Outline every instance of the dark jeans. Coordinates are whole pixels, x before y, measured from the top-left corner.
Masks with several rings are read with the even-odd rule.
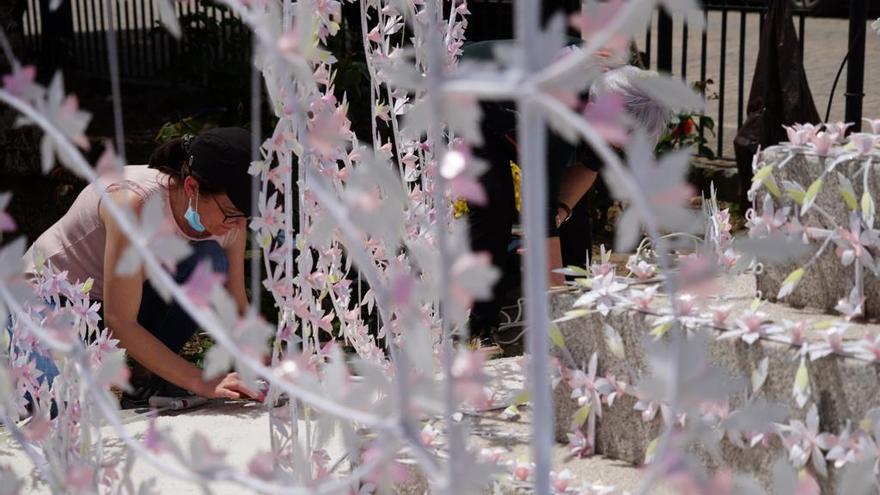
[[[574,206],[571,217],[559,227],[562,260],[563,266],[578,266],[585,269],[589,266],[590,252],[592,245],[592,227],[591,216],[595,208],[591,208],[589,195],[586,195]]]
[[[144,281],[141,303],[138,315],[138,322],[174,352],[178,353],[197,329],[197,325],[177,303],[172,301],[166,303],[153,287],[149,281]],[[214,272],[228,274],[229,270],[229,261],[223,248],[216,241],[201,241],[192,243],[194,251],[191,255],[178,263],[174,278],[179,283],[185,282],[201,260],[209,260]]]
[[[514,185],[510,162],[516,159],[515,150],[507,143],[499,143],[498,139],[487,138],[485,147],[475,150],[475,154],[488,162],[489,166],[486,171],[479,179],[488,199],[488,203],[484,205],[469,204],[469,213],[468,217],[471,247],[474,252],[486,251],[490,254],[493,264],[501,271],[502,277],[493,287],[492,298],[476,302],[472,309],[469,323],[471,335],[478,337],[488,337],[498,326],[503,301],[506,294],[520,285],[520,267],[512,230],[520,215],[516,210]],[[560,183],[569,164],[574,149],[553,133],[548,133],[548,154],[546,163],[547,191],[547,237],[558,237],[560,233],[555,224]],[[485,129],[483,133],[490,137],[490,129]]]
[[[141,302],[138,315],[138,322],[170,349],[177,354],[197,329],[197,325],[181,307],[174,300],[167,302],[158,294],[149,281],[144,281]],[[228,273],[229,261],[223,248],[216,241],[202,241],[192,243],[193,253],[178,263],[174,276],[175,281],[182,283],[188,279],[200,261],[207,260],[211,263],[213,270],[218,273]],[[48,380],[50,385],[59,372],[57,366],[51,356],[35,355],[31,357],[43,374],[41,380]]]

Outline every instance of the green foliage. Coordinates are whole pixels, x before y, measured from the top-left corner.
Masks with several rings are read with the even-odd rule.
[[[250,74],[251,35],[239,19],[230,15],[228,8],[205,1],[204,4],[213,10],[184,13],[179,17],[182,33],[181,42],[172,42],[173,63],[166,69],[166,76],[173,81],[189,85],[198,85],[210,90],[225,98],[233,98],[237,103],[249,93],[250,78],[242,75]],[[164,28],[158,24],[151,30],[151,36],[165,36]]]
[[[714,159],[716,154],[708,145],[707,135],[715,136],[715,123],[712,118],[702,114],[692,113],[680,113],[671,118],[666,134],[662,136],[655,148],[655,152],[658,156],[673,150],[683,148],[694,148],[697,156]],[[710,78],[709,80],[693,83],[692,88],[706,95],[707,100],[717,99],[717,94],[707,92],[708,86],[714,83]]]
[[[212,10],[185,13],[179,16],[182,33],[181,42],[172,42],[173,63],[165,69],[164,75],[184,92],[193,90],[192,107],[179,109],[176,119],[163,124],[156,137],[156,142],[162,142],[190,133],[196,134],[208,128],[227,125],[234,126],[246,126],[250,119],[250,106],[251,34],[238,18],[232,16],[227,8],[207,1],[203,5]],[[164,28],[157,24],[151,31],[151,36],[165,36]]]
[[[708,116],[696,114],[678,114],[672,118],[667,132],[658,142],[655,151],[658,156],[672,150],[689,147],[695,148],[697,155],[711,159],[715,159],[715,154],[708,144],[706,133],[714,135],[714,120]],[[699,129],[704,129],[702,136]]]
[[[159,143],[167,142],[166,141],[184,136],[186,134],[197,134],[214,126],[209,123],[204,121],[198,120],[191,116],[172,122],[166,122],[159,130],[155,139]]]
[[[176,120],[166,122],[157,134],[156,141],[162,142],[190,133],[196,134],[203,130],[219,126],[231,126],[250,127],[250,110],[251,34],[238,18],[231,15],[226,7],[204,0],[203,4],[215,10],[210,12],[184,13],[179,18],[182,31],[182,42],[171,45],[176,52],[173,64],[166,69],[165,74],[168,79],[185,87],[195,87],[199,89],[194,108],[182,109]],[[343,19],[339,35],[328,39],[327,48],[338,60],[334,67],[334,92],[340,100],[345,94],[349,102],[349,115],[355,132],[363,139],[370,140],[369,75],[362,47],[357,5],[344,4]],[[278,119],[269,111],[263,111],[263,129],[273,129]],[[164,28],[158,25],[151,30],[151,36],[164,36]],[[263,109],[268,110],[267,96],[263,90]]]

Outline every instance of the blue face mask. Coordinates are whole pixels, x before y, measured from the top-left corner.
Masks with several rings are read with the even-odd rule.
[[[191,227],[198,232],[205,232],[206,230],[205,226],[201,222],[199,213],[193,208],[192,203],[192,199],[190,197],[187,210],[185,212],[184,217]],[[198,203],[198,192],[196,192],[196,203]]]

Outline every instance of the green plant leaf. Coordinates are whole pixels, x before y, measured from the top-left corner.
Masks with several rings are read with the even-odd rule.
[[[787,195],[798,204],[801,205],[803,204],[805,196],[805,191],[797,188],[791,187],[785,189]]]
[[[657,450],[659,442],[660,437],[657,437],[650,441],[650,442],[646,448],[645,453],[645,463],[650,464],[653,460]]]
[[[589,416],[591,409],[591,404],[588,403],[577,410],[574,415],[572,421],[573,427],[580,427],[585,423]]]
[[[804,407],[810,395],[810,381],[805,359],[802,359],[800,365],[797,370],[795,377],[793,389],[793,394],[799,407]]]
[[[773,167],[772,165],[765,165],[755,172],[752,179],[752,182],[758,182],[762,181],[772,173]]]
[[[779,198],[781,194],[775,180],[772,175],[773,165],[765,165],[758,170],[754,175],[752,179],[753,183],[760,182],[764,185],[773,196]]]
[[[851,190],[843,189],[845,188],[841,187],[839,189],[843,198],[849,209],[854,210],[859,210],[859,205],[857,199]]]
[[[862,196],[861,201],[862,216],[865,221],[869,227],[873,227],[874,220],[875,216],[875,203],[869,191],[865,191]]]
[[[716,157],[714,151],[710,148],[704,145],[700,145],[698,149],[698,152],[699,156],[702,156],[709,159],[715,159]]]
[[[563,317],[554,320],[554,323],[558,323],[575,319],[590,315],[595,312],[595,310],[589,309],[576,309],[567,311]]]
[[[777,299],[782,299],[791,293],[800,281],[805,273],[805,267],[800,267],[789,274],[783,282],[777,295]]]
[[[569,265],[564,267],[571,272],[574,276],[590,277],[590,272],[580,266],[574,265]]]
[[[816,330],[826,330],[835,326],[836,322],[833,320],[823,320],[813,324],[812,327]]]
[[[565,349],[566,347],[564,338],[560,330],[557,325],[551,323],[548,330],[550,339],[553,344],[561,349]]]
[[[672,326],[671,322],[667,322],[656,326],[651,330],[650,335],[658,339],[667,333]]]
[[[803,199],[803,208],[801,213],[806,213],[811,207],[814,203],[823,185],[823,181],[821,176],[813,181],[813,183],[809,186]]]
[[[839,186],[838,187],[843,198],[850,210],[858,210],[859,206],[857,197],[850,180],[845,176],[839,172],[837,172]]]

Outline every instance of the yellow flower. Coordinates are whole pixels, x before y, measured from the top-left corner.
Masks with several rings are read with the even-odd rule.
[[[515,206],[517,211],[521,212],[521,168],[514,162],[510,160],[510,164],[515,196]],[[469,212],[468,204],[464,198],[457,198],[452,204],[454,218],[460,218],[467,215]]]
[[[453,202],[453,212],[454,218],[460,218],[467,215],[469,211],[468,205],[465,199],[459,198]]]
[[[517,211],[521,213],[521,170],[519,166],[514,162],[510,160],[510,164],[515,195],[515,206]]]

